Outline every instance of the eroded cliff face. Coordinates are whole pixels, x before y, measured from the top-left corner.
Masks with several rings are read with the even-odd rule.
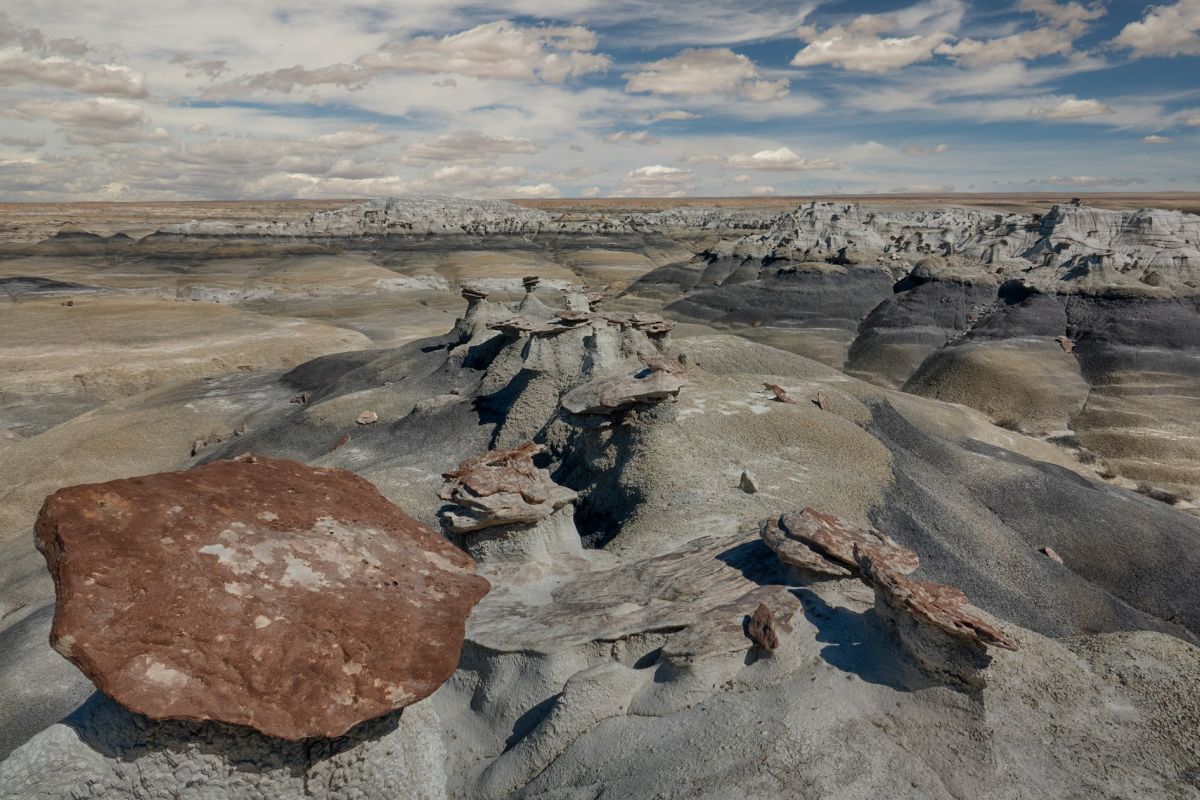
[[[1200,326],[1200,216],[1162,210],[1112,211],[1077,205],[1056,206],[1044,215],[988,214],[975,209],[901,210],[815,203],[779,216],[769,232],[733,241],[692,261],[651,272],[630,288],[634,295],[664,300],[672,317],[725,328],[817,359],[851,374],[883,385],[978,408],[1004,427],[1059,439],[1089,458],[1098,458],[1109,475],[1164,497],[1195,498],[1200,490],[1200,451],[1195,448],[1195,431],[1199,430],[1200,351],[1195,332]]]

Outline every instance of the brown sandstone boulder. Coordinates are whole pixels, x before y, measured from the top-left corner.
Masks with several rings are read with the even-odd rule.
[[[213,720],[241,724],[287,739],[341,735],[355,724],[416,702],[436,690],[457,667],[467,613],[490,588],[467,555],[385,499],[367,480],[342,470],[312,468],[293,461],[247,456],[187,470],[63,489],[46,499],[36,525],[37,541],[55,581],[57,602],[50,643],[109,695],[132,710],[157,719]]]
[[[438,496],[454,505],[442,513],[443,523],[452,533],[464,533],[499,525],[536,523],[576,499],[576,492],[553,481],[548,471],[535,466],[531,458],[546,449],[541,445],[530,442],[519,447],[505,450],[489,451],[462,462],[457,469],[443,474],[447,482]]]

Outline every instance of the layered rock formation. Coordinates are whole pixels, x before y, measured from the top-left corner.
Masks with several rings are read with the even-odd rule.
[[[456,469],[442,475],[448,482],[438,496],[453,506],[441,514],[444,524],[450,532],[462,534],[498,525],[530,524],[542,521],[577,498],[576,493],[553,482],[548,472],[535,466],[532,457],[545,451],[544,446],[530,442],[515,448],[486,452],[465,461]]]
[[[240,724],[285,739],[340,735],[356,724],[417,702],[439,687],[457,666],[466,615],[489,586],[474,574],[473,561],[382,497],[366,480],[341,470],[313,469],[294,462],[249,456],[189,470],[64,489],[48,498],[37,522],[38,545],[54,578],[58,599],[50,643],[109,695],[128,708],[155,719],[212,720]]]

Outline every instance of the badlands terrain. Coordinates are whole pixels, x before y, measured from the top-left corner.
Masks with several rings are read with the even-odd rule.
[[[0,207],[0,785],[0,798],[837,798],[1200,798],[1200,198],[1193,195],[982,196],[701,201],[487,201],[419,196],[352,202],[23,205]]]

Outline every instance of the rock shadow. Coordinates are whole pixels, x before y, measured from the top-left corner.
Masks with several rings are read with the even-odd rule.
[[[935,679],[923,671],[905,655],[902,645],[872,609],[863,612],[832,606],[817,594],[801,586],[792,592],[800,599],[805,617],[818,630],[817,641],[826,644],[819,653],[825,662],[868,683],[886,686],[898,691],[908,692],[950,684]]]
[[[317,763],[368,741],[384,737],[397,729],[402,714],[400,710],[358,724],[341,736],[332,738],[314,737],[294,741],[266,735],[246,726],[210,721],[173,720],[155,720],[127,709],[100,691],[95,691],[84,703],[60,722],[73,730],[81,742],[105,758],[132,764],[154,752],[173,753],[198,752],[219,758],[234,772],[261,774],[285,771],[293,777],[302,777]]]

